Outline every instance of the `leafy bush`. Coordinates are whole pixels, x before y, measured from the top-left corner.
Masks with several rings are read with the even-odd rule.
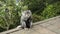
[[[45,17],[43,17],[39,15],[33,14],[32,17],[33,22],[37,22],[45,19],[43,18]]]
[[[59,2],[56,2],[56,3],[48,5],[47,6],[41,14],[44,18],[45,16],[45,19],[50,18],[56,16],[60,14],[60,7],[59,9],[60,5]]]

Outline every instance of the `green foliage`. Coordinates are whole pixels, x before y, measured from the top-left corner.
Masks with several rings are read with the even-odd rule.
[[[44,0],[26,0],[24,1],[27,6],[28,4],[29,9],[34,13],[37,13],[37,15],[40,11],[41,13],[45,6]],[[39,10],[39,11],[38,12],[38,10]]]
[[[41,14],[41,15],[47,19],[47,18],[51,18],[52,17],[60,14],[60,7],[59,9],[60,5],[59,2],[56,2],[56,3],[48,5]]]
[[[45,17],[43,17],[39,15],[33,14],[32,19],[34,24],[34,22],[37,22],[45,19],[43,18]]]
[[[42,13],[41,15],[46,18],[53,17],[55,15],[55,11],[53,11],[53,5],[49,5],[49,7],[48,5],[46,9],[45,7],[45,9]]]
[[[23,6],[22,9],[23,11],[28,10],[28,7],[27,6]]]
[[[0,6],[1,4],[0,9],[0,31],[3,30],[1,31],[8,30],[14,28],[19,25],[20,25],[20,21],[21,11],[23,6],[23,2],[18,2],[17,4],[15,0],[6,0],[4,1],[0,0]],[[25,10],[27,6],[24,8],[23,9]],[[27,7],[27,9],[28,9],[28,8]],[[6,9],[8,10],[5,10]]]

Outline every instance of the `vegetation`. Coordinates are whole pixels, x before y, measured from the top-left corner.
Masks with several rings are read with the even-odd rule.
[[[20,0],[22,1],[18,0],[0,0],[0,32],[8,30],[14,28],[19,25],[20,25],[20,21],[21,11],[25,10],[29,10],[28,9],[32,11],[33,15],[32,14],[33,18],[32,16],[33,22],[35,22],[40,21],[46,19],[59,15],[60,15],[60,0]]]

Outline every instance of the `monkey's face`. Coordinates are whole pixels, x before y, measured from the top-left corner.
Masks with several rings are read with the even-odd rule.
[[[22,11],[22,16],[21,17],[25,20],[27,20],[30,16],[31,18],[31,12],[29,11],[24,11],[23,13]]]
[[[25,15],[27,16],[25,17],[30,17],[32,15],[28,12],[27,11]]]

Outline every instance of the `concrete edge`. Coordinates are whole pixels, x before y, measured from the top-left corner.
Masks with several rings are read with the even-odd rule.
[[[37,22],[32,25],[35,25],[45,23],[49,21],[56,20],[54,19],[60,18],[60,14],[59,16],[54,17],[47,19],[46,19],[42,21]]]

